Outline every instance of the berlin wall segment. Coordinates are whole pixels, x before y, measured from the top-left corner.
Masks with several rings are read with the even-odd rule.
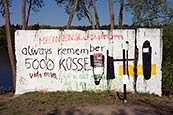
[[[104,90],[108,89],[107,82],[108,79],[111,79],[112,83],[110,84],[112,90],[122,90],[122,78],[121,74],[122,70],[122,61],[115,62],[112,60],[122,60],[122,51],[124,47],[124,43],[128,42],[129,44],[127,49],[129,53],[129,62],[127,63],[129,76],[132,76],[129,79],[129,84],[126,86],[131,89],[128,91],[133,91],[133,63],[135,42],[135,30],[115,30],[111,31],[107,30],[90,30],[86,31],[76,30],[66,30],[62,31],[56,30],[49,30],[27,31],[21,31],[17,30],[15,34],[15,42],[17,66],[17,75],[16,84],[17,88],[16,94],[21,94],[26,92],[42,90],[55,91],[59,90],[61,91],[72,90],[76,91],[91,90]],[[146,91],[144,89],[142,80],[140,76],[144,77],[142,73],[139,73],[137,81],[137,90],[139,91],[149,92],[153,93],[153,87],[148,88]],[[155,64],[155,66],[151,65],[151,69],[150,76],[157,76],[157,73],[152,73],[153,67],[159,71],[157,68],[158,63],[152,63],[150,64]],[[139,62],[137,66],[138,70],[142,69],[140,65],[142,65],[142,59],[140,56]],[[158,80],[154,77],[152,77],[146,82],[152,83],[153,79]],[[148,40],[152,43],[149,36]],[[158,42],[161,38],[157,38]],[[112,77],[109,78],[110,74]],[[142,46],[140,49],[142,50]],[[106,53],[109,52],[109,54]]]

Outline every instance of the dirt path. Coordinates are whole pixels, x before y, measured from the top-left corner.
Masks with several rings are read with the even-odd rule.
[[[11,99],[15,98],[13,97],[1,96],[0,94],[0,102],[7,101],[10,99]]]
[[[52,111],[53,112],[46,114],[49,115],[57,115],[57,113],[58,113],[62,115],[171,115],[171,114],[173,115],[173,112],[168,112],[157,109],[153,107],[149,107],[146,105],[147,106],[131,105],[117,105],[113,104],[115,105],[98,105],[96,106],[90,105],[83,107],[75,108],[71,108],[67,110],[60,110],[56,109]]]
[[[99,106],[92,106],[94,107],[89,106],[85,107],[84,110],[85,112],[89,114],[92,113],[93,115],[97,115],[95,114],[100,115],[143,115],[147,113],[149,115],[154,115],[155,113],[156,112],[152,109],[147,107],[138,106],[134,107],[136,106],[126,106],[120,105],[122,106],[112,105],[103,105]]]

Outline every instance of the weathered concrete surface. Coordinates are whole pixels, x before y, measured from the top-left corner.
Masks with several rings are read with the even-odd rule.
[[[127,61],[125,62],[127,71],[125,75],[129,77],[126,79],[127,87],[127,91],[135,92],[134,85],[134,69],[135,47],[135,37],[137,42],[136,46],[139,50],[137,66],[137,73],[138,75],[136,83],[136,90],[139,92],[143,92],[152,93],[156,94],[161,95],[161,80],[162,76],[161,72],[162,54],[162,33],[160,29],[138,29],[135,35],[135,30],[131,29],[126,29],[124,30],[115,30],[111,31],[107,30],[90,30],[86,31],[76,30],[66,30],[62,31],[58,30],[25,30],[27,31],[19,30],[15,31],[15,47],[17,64],[16,65],[17,69],[16,94],[22,94],[28,92],[43,90],[50,91],[75,91],[94,90],[92,91],[101,90],[115,90],[122,91],[123,87],[123,48],[125,51],[125,57],[129,59],[127,67]],[[143,49],[142,46],[147,39],[149,41],[152,48],[151,59],[151,77],[148,81],[144,79],[143,68],[143,56],[142,52],[145,51],[147,54],[147,48]]]

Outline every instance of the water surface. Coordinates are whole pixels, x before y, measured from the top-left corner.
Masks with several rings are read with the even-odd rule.
[[[10,60],[9,62],[8,52],[3,49],[0,49],[0,93],[4,92],[3,91],[12,89],[13,84],[12,83],[12,74],[10,66]]]

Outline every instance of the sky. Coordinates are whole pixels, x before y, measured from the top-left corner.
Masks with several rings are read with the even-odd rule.
[[[63,6],[60,7],[60,6],[56,4],[55,0],[44,0],[44,4],[45,4],[43,8],[39,9],[40,10],[39,12],[35,12],[31,11],[31,15],[29,21],[29,25],[39,24],[42,25],[61,26],[63,26],[67,24],[68,19],[68,15],[66,14]],[[110,24],[109,8],[109,4],[108,0],[98,0],[96,3],[96,5],[99,17],[100,23],[102,25],[106,25]],[[12,0],[12,7],[10,7],[10,12],[11,24],[15,24],[13,25],[20,24],[21,26],[22,22],[22,0]],[[90,25],[90,24],[87,18],[84,18],[80,21],[78,20],[76,16],[75,15],[72,24],[72,25],[76,26],[81,25],[81,26],[85,25],[86,26]],[[126,24],[131,25],[132,23],[132,17],[131,13],[124,10],[124,15],[123,24]],[[119,23],[118,22],[119,7],[119,3],[118,2],[114,2],[113,4],[114,6],[115,24]],[[5,18],[3,18],[0,14],[0,25],[4,25],[5,23]],[[93,14],[93,9],[91,9],[92,11]]]

